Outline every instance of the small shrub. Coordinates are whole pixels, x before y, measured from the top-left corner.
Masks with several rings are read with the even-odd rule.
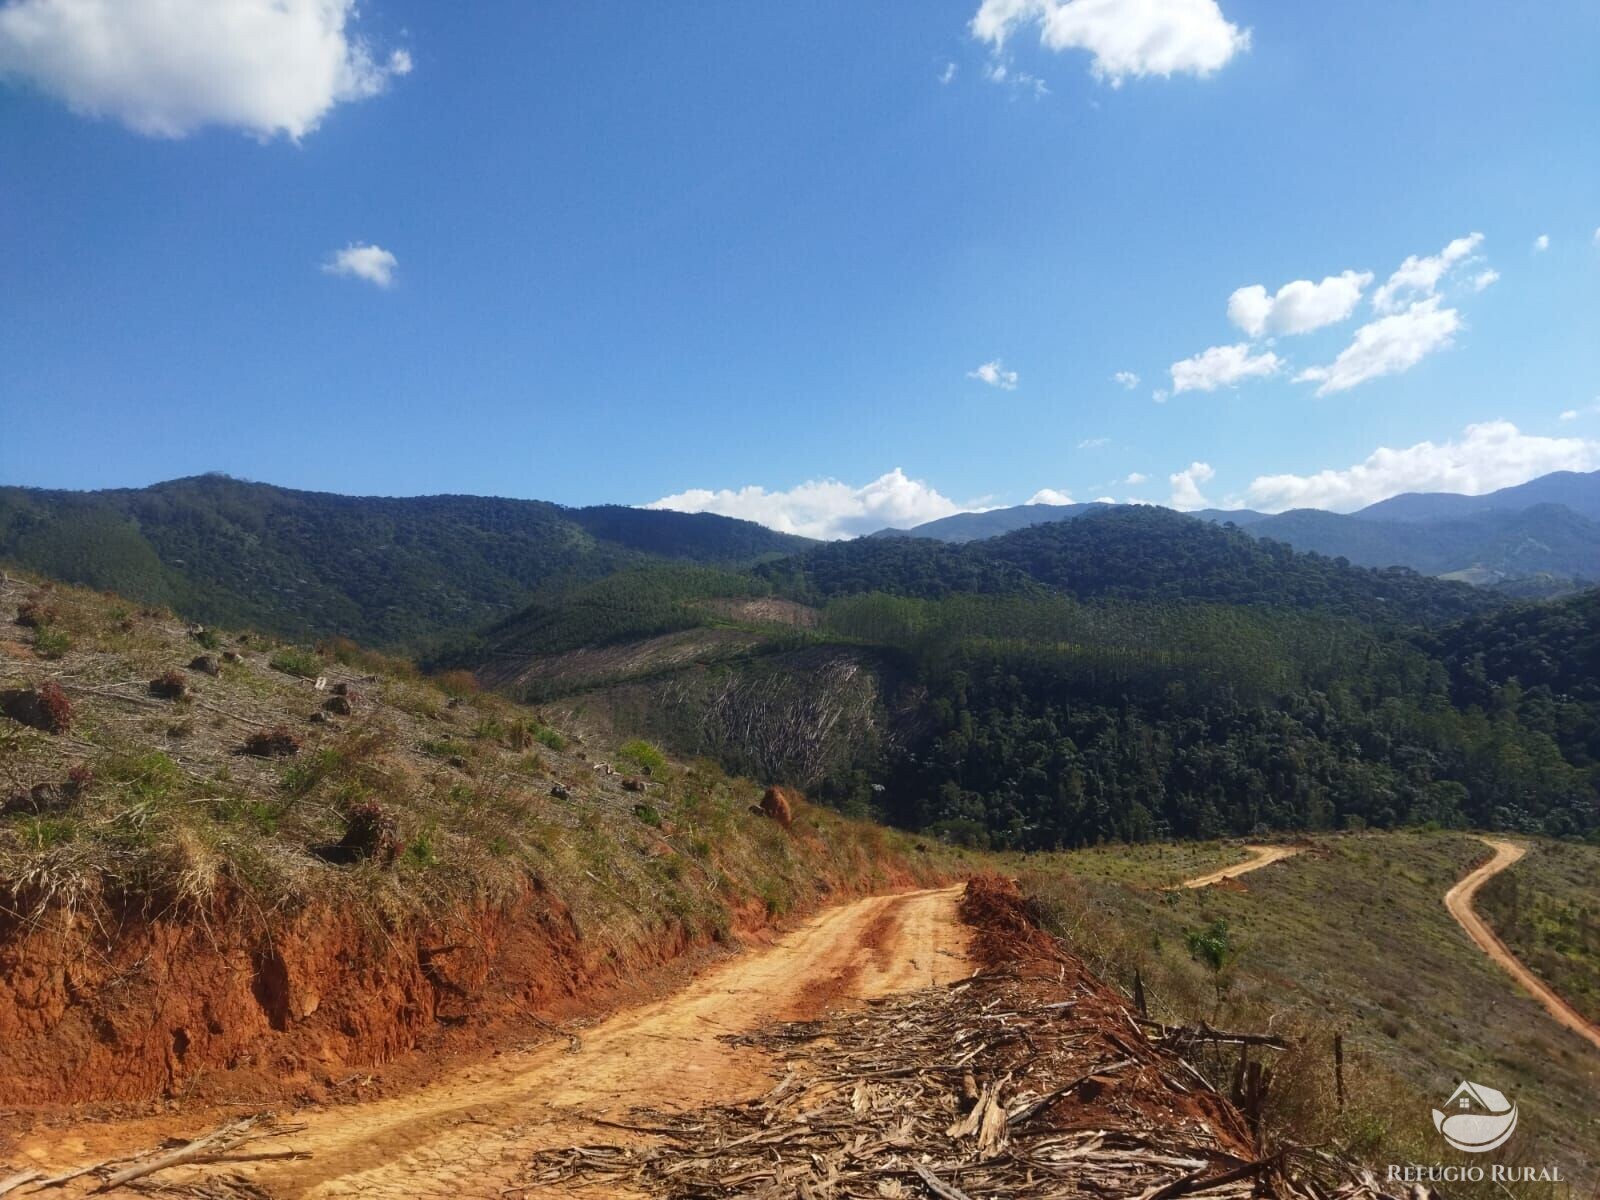
[[[425,832],[418,835],[404,851],[405,860],[413,866],[424,868],[436,866],[439,860],[429,835]]]
[[[286,727],[279,726],[272,729],[259,731],[248,737],[241,747],[243,753],[257,757],[288,757],[298,754],[301,747],[300,739]]]
[[[148,682],[148,691],[153,696],[174,700],[181,699],[188,693],[188,686],[184,677],[175,671],[170,670]]]
[[[662,824],[662,815],[651,805],[642,803],[634,806],[633,811],[634,816],[642,822],[658,829]]]
[[[189,669],[215,677],[221,675],[221,665],[217,658],[209,655],[200,655],[190,661]]]
[[[385,865],[391,865],[404,853],[409,853],[400,835],[397,819],[377,801],[366,801],[352,807],[347,815],[345,832],[339,846],[348,856],[349,860],[364,859],[377,861]]]
[[[642,739],[633,739],[623,744],[617,751],[618,757],[633,764],[639,772],[647,775],[656,773],[664,769],[667,761],[661,750],[651,743]]]
[[[443,672],[434,677],[434,683],[447,695],[456,699],[462,699],[476,694],[481,690],[477,678],[469,671],[457,669]]]
[[[65,631],[54,625],[43,625],[36,628],[34,640],[34,649],[40,657],[50,660],[59,659],[71,648],[71,639]]]
[[[304,649],[291,647],[278,651],[269,660],[269,665],[275,670],[301,678],[316,678],[321,672],[323,665],[320,659],[313,653]]]
[[[216,650],[221,646],[222,640],[215,632],[209,629],[202,628],[196,630],[193,634],[194,640],[204,648],[208,650]]]
[[[542,726],[536,732],[534,736],[539,743],[554,751],[563,751],[567,745],[567,739],[553,728]]]
[[[19,606],[15,623],[20,626],[37,629],[54,624],[59,620],[59,612],[53,607],[37,599],[25,601]]]

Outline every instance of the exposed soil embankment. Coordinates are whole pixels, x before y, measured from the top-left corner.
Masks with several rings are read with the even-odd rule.
[[[586,938],[559,898],[534,881],[503,902],[463,907],[445,920],[390,929],[334,905],[316,903],[292,916],[261,917],[223,899],[207,914],[152,916],[137,911],[53,913],[38,928],[0,927],[0,1105],[39,1105],[179,1096],[239,1099],[323,1098],[329,1083],[351,1071],[391,1062],[420,1046],[465,1049],[494,1041],[495,1032],[592,1013],[619,992],[637,992],[654,969],[712,945],[711,934],[664,918],[642,939],[620,944],[603,929]],[[753,902],[729,914],[732,934],[759,937],[772,925],[765,908]],[[849,892],[849,881],[819,882],[817,898]]]

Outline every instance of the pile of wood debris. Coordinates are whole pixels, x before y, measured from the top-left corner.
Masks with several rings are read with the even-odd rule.
[[[783,1064],[784,1076],[765,1096],[675,1115],[641,1110],[614,1124],[631,1136],[541,1153],[528,1165],[527,1190],[572,1184],[665,1197],[798,1197],[804,1200],[933,1196],[945,1200],[1015,1197],[1113,1196],[1157,1200],[1188,1195],[1366,1200],[1384,1195],[1368,1173],[1302,1150],[1264,1151],[1248,1117],[1173,1049],[1150,1041],[1120,998],[1026,923],[1016,892],[997,881],[975,884],[968,898],[991,968],[954,985],[888,999],[819,1021],[787,1024],[733,1040],[765,1049]]]

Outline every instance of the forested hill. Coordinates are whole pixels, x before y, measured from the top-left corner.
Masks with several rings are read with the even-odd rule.
[[[758,575],[798,599],[813,601],[868,591],[931,599],[958,592],[989,593],[1018,591],[1034,584],[1078,599],[1199,600],[1245,605],[1314,610],[1387,624],[1432,625],[1484,611],[1498,601],[1463,584],[1432,579],[1405,568],[1365,569],[1153,506],[1104,508],[1069,520],[1036,525],[996,537],[958,545],[912,538],[872,538],[821,546],[757,568]]]
[[[376,646],[413,646],[446,633],[478,627],[521,607],[543,586],[598,578],[629,566],[663,559],[735,566],[805,547],[809,542],[748,522],[707,514],[687,514],[616,507],[568,508],[545,502],[465,496],[373,498],[298,491],[211,475],[177,480],[140,489],[73,492],[0,487],[0,558],[52,576],[169,606],[189,617],[295,635],[345,634]]]

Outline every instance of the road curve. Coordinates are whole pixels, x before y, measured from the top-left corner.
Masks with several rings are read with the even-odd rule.
[[[1204,887],[1249,873],[1275,862],[1289,858],[1299,853],[1299,848],[1291,846],[1246,845],[1252,857],[1244,862],[1232,865],[1186,881],[1180,887],[1192,889]]]
[[[1561,1024],[1600,1049],[1600,1029],[1572,1007],[1518,959],[1476,912],[1473,902],[1475,895],[1486,882],[1521,859],[1527,848],[1516,843],[1499,839],[1479,838],[1495,852],[1492,857],[1469,872],[1446,892],[1444,902],[1449,912],[1484,953],[1503,968]]]

